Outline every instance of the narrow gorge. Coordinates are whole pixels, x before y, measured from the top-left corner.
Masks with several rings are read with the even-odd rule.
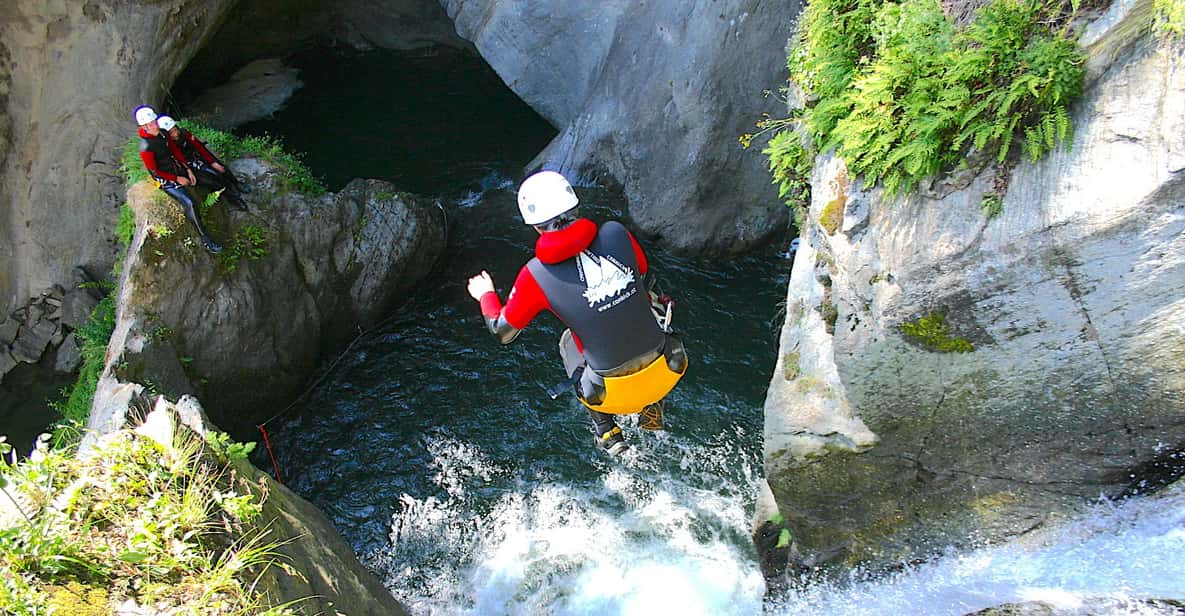
[[[40,403],[82,372],[96,378],[79,460],[125,439],[153,439],[168,455],[171,430],[201,435],[211,456],[226,460],[224,438],[251,444],[223,467],[255,497],[290,570],[272,567],[259,585],[264,604],[298,613],[928,613],[961,614],[1030,602],[1039,610],[1170,613],[1184,598],[1179,480],[1185,469],[1185,90],[1180,37],[1158,26],[1181,0],[1064,4],[1084,75],[1080,94],[1068,107],[1067,141],[1036,157],[973,152],[904,190],[868,178],[850,149],[827,147],[794,170],[802,205],[787,207],[787,171],[759,149],[825,99],[786,80],[804,4],[736,0],[536,4],[505,0],[206,0],[15,2],[0,19],[0,429],[22,454],[59,413]],[[591,447],[583,409],[573,397],[548,398],[559,379],[556,318],[538,318],[508,350],[491,341],[464,286],[467,277],[487,267],[504,296],[536,238],[517,216],[515,187],[537,169],[559,170],[572,180],[586,217],[623,220],[636,232],[663,289],[676,299],[675,326],[687,338],[692,368],[669,399],[667,431],[652,435],[624,422],[633,449],[614,461]],[[131,109],[148,102],[235,146],[228,164],[251,190],[245,212],[211,196],[204,216],[229,250],[216,258],[202,252],[173,201],[137,175]],[[851,2],[883,44],[911,24],[913,3]],[[934,3],[933,13],[965,28],[988,2]],[[18,528],[29,502],[9,498],[0,509],[3,528]],[[113,327],[108,347],[87,342],[97,314]],[[989,562],[998,570],[969,572],[967,562]]]

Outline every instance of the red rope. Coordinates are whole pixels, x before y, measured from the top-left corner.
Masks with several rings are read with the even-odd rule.
[[[272,449],[267,431],[263,424],[257,426],[261,433],[272,464],[276,480],[279,483],[283,484],[277,462]]]

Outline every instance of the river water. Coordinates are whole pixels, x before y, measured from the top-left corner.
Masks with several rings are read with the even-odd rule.
[[[352,177],[380,177],[448,202],[453,225],[447,257],[431,280],[395,309],[390,318],[326,364],[325,375],[296,406],[269,426],[282,481],[325,511],[362,559],[414,614],[760,614],[764,589],[749,536],[756,482],[761,480],[762,401],[777,351],[776,342],[791,262],[777,245],[734,261],[688,261],[647,246],[662,287],[676,299],[675,322],[687,341],[691,370],[669,400],[665,433],[640,432],[632,418],[623,422],[632,450],[613,460],[595,450],[586,415],[572,396],[551,401],[543,390],[563,378],[555,345],[561,328],[553,316],[541,315],[511,346],[501,347],[487,332],[464,284],[469,275],[488,268],[504,297],[536,234],[518,223],[513,191],[522,168],[555,132],[499,86],[489,69],[451,55],[331,54],[314,51],[297,58],[306,86],[276,117],[244,129],[282,135],[335,190]],[[1086,596],[1107,597],[1116,613],[1153,613],[1132,597],[1185,597],[1181,555],[1185,550],[1180,497],[1171,505],[1102,506],[1073,527],[1034,545],[983,548],[880,579],[852,578],[797,590],[771,612],[799,614],[961,614],[1008,601],[1042,599],[1070,610]],[[623,203],[607,191],[578,185],[585,214],[598,221],[624,217]]]

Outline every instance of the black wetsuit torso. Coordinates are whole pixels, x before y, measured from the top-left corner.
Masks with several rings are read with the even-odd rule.
[[[592,242],[576,256],[558,263],[548,264],[534,258],[526,265],[545,295],[552,310],[584,344],[583,352],[590,366],[599,372],[611,371],[649,353],[662,350],[665,338],[651,311],[647,291],[642,280],[630,235],[621,223],[609,222],[599,228]]]

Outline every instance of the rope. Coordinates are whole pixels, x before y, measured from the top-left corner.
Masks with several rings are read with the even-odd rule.
[[[261,433],[272,464],[276,480],[278,483],[283,484],[280,472],[278,466],[270,441],[267,431],[264,425],[261,424],[257,426]]]
[[[401,318],[406,322],[412,322],[416,319],[408,319],[404,314],[398,312],[381,321],[365,331],[360,328],[357,336],[353,339],[306,389],[281,410],[265,421],[257,426],[261,433],[273,467],[277,482],[282,483],[278,466],[266,428],[268,424],[287,413],[325,380],[333,371],[336,366],[351,350],[358,342],[368,334],[392,324]],[[444,222],[444,234],[447,241],[449,223],[448,213],[438,199],[435,204],[441,211]]]

